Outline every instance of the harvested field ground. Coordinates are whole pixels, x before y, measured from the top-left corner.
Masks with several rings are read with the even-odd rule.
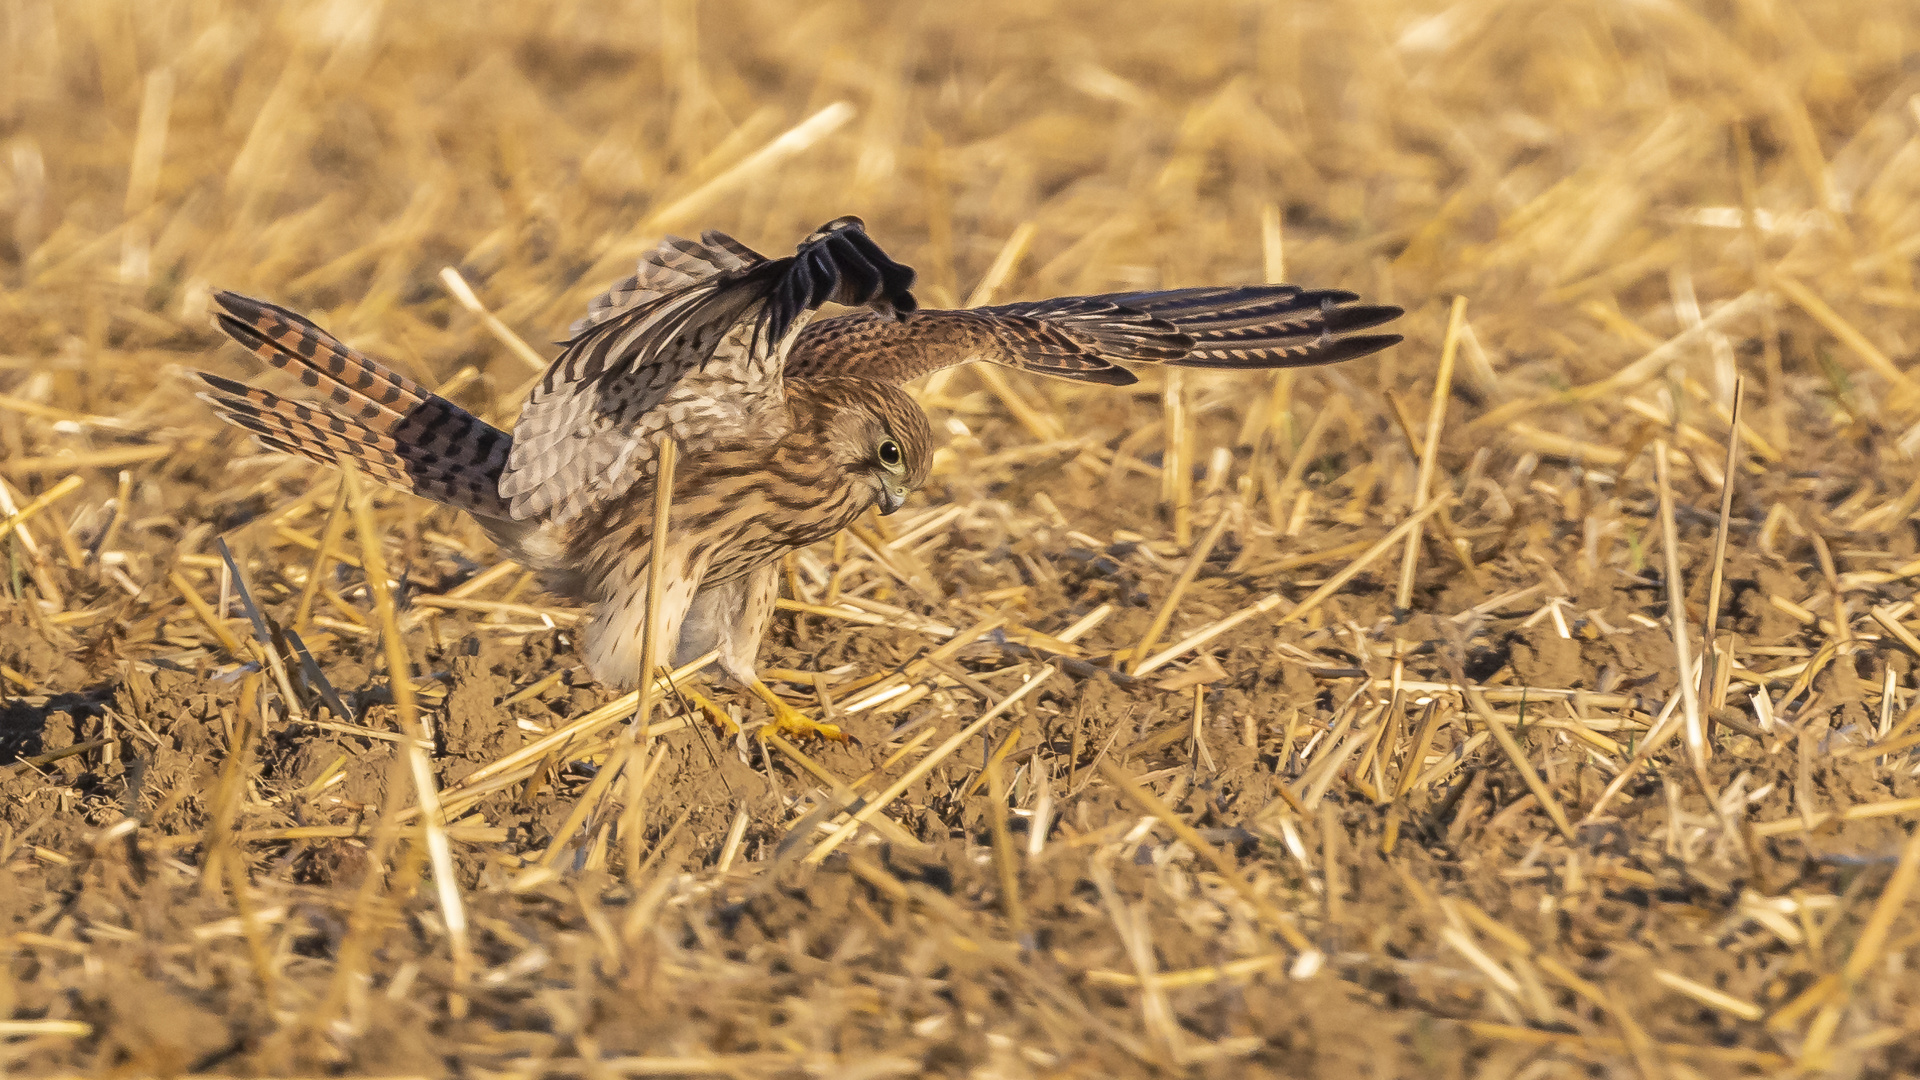
[[[1920,676],[1920,381],[1920,8],[1881,0],[1156,2],[494,4],[362,0],[0,1],[0,893],[0,1072],[224,1075],[1669,1077],[1920,1073]],[[917,389],[944,440],[931,482],[902,512],[802,554],[763,656],[794,701],[835,714],[860,742],[794,750],[719,737],[669,692],[642,743],[577,664],[570,623],[461,516],[386,491],[350,500],[336,474],[260,451],[194,400],[185,369],[260,377],[207,323],[214,287],[282,301],[482,414],[510,419],[549,341],[661,234],[719,227],[772,252],[840,213],[858,213],[935,306],[1147,286],[1291,279],[1405,305],[1406,343],[1378,357],[1295,375],[1148,372],[1128,391],[958,369]],[[904,786],[857,830],[844,807]],[[383,643],[396,624],[410,668],[395,682]],[[718,689],[751,727],[765,709]]]

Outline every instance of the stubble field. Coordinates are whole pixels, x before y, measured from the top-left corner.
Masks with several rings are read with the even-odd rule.
[[[13,1074],[833,1076],[1896,1076],[1920,1072],[1918,613],[1920,385],[1907,371],[1920,331],[1920,11],[1877,2],[1058,3],[953,5],[561,2],[452,9],[414,1],[12,0],[0,6],[0,837],[0,1071]],[[859,742],[799,747],[720,735],[668,690],[643,741],[625,734],[634,707],[589,682],[573,649],[574,611],[554,606],[462,516],[259,450],[194,400],[188,368],[258,379],[260,367],[207,326],[213,288],[281,301],[497,423],[510,420],[553,339],[659,235],[719,227],[772,254],[846,212],[918,273],[927,307],[1142,287],[1290,280],[1404,305],[1406,342],[1378,357],[1295,375],[1153,372],[1120,391],[962,368],[915,387],[943,442],[930,484],[901,511],[797,556],[762,659],[793,702],[836,718]],[[721,688],[751,730],[765,710]],[[408,658],[397,695],[387,640]]]

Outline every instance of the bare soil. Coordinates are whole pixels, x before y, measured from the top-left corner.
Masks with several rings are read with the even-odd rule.
[[[1157,5],[995,5],[982,25],[834,3],[794,25],[776,4],[664,5],[639,30],[587,5],[440,23],[422,7],[177,5],[167,19],[88,0],[3,14],[0,203],[0,472],[16,505],[53,493],[0,547],[0,1064],[8,1074],[1447,1077],[1920,1074],[1914,659],[1915,554],[1913,205],[1912,14],[1848,2],[1825,11],[1378,4],[1166,16]],[[926,303],[959,304],[1028,221],[1038,237],[987,292],[998,297],[1259,278],[1263,267],[1405,303],[1407,343],[1378,358],[1297,376],[1149,373],[1130,391],[938,376],[921,394],[946,442],[930,485],[901,513],[805,553],[761,658],[780,690],[855,736],[788,755],[757,738],[758,702],[695,680],[749,728],[725,734],[668,694],[644,758],[626,758],[621,722],[555,747],[539,742],[614,700],[578,667],[569,622],[459,516],[395,494],[375,499],[435,789],[451,798],[449,882],[437,880],[361,546],[347,527],[314,573],[336,481],[217,428],[170,366],[258,374],[201,325],[207,288],[231,285],[289,302],[480,411],[506,418],[531,372],[434,284],[448,264],[536,348],[632,256],[634,236],[720,224],[767,250],[849,210],[922,274]],[[1453,294],[1467,295],[1432,489],[1453,501],[1423,529],[1408,609],[1396,610],[1402,543],[1316,594],[1418,508],[1418,463]],[[1046,667],[1049,679],[880,808],[893,823],[809,857],[848,817],[841,790],[869,799]],[[860,117],[773,163],[753,152],[844,96]],[[1222,514],[1228,522],[1155,643],[1141,643],[1186,561]],[[1735,375],[1746,383],[1725,558],[1715,556]],[[136,164],[161,68],[170,118],[156,175]],[[1263,612],[1137,676],[1139,660],[1263,602]],[[262,665],[238,586],[254,597],[293,695]],[[1674,609],[1692,657],[1711,656],[1693,705],[1682,694]],[[533,746],[523,777],[473,798],[497,762]],[[1660,452],[1678,544],[1662,542]],[[995,623],[928,663],[952,635]]]

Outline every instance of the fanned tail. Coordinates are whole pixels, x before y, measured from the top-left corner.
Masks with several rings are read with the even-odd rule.
[[[250,432],[271,448],[337,467],[345,460],[383,484],[489,518],[510,517],[497,488],[512,444],[512,436],[342,343],[302,316],[277,306],[228,292],[216,293],[215,324],[270,365],[294,374],[304,385],[321,391],[327,405],[301,403],[214,374],[196,373],[209,389],[200,395],[224,419]]]

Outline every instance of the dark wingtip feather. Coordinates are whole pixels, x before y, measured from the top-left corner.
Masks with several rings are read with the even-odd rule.
[[[1332,363],[1361,357],[1375,353],[1401,343],[1404,339],[1402,335],[1396,334],[1362,335],[1338,339],[1325,349],[1322,357],[1316,357],[1315,363]]]
[[[769,339],[778,341],[803,313],[831,301],[854,307],[862,306],[896,317],[918,308],[911,290],[915,277],[913,269],[892,259],[866,233],[859,217],[845,216],[822,226],[800,243],[794,256],[767,264],[779,277],[767,309],[765,331]]]
[[[1328,309],[1324,316],[1324,329],[1326,333],[1337,334],[1379,326],[1399,318],[1405,312],[1401,307],[1389,305],[1363,305]]]

